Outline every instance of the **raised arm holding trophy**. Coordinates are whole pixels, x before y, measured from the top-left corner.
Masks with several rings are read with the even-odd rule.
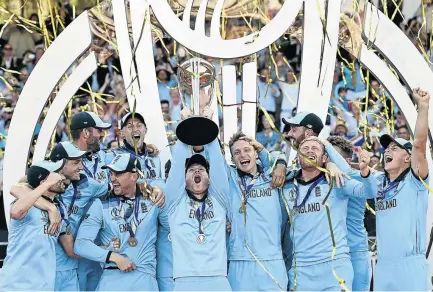
[[[208,144],[214,140],[219,134],[218,126],[211,119],[212,116],[210,106],[213,101],[214,95],[215,69],[209,62],[199,58],[193,58],[181,64],[178,71],[179,89],[183,107],[189,109],[189,113],[179,125],[176,130],[176,134],[179,140],[188,145],[193,146],[199,146]],[[185,93],[191,93],[191,103],[189,108],[185,101]]]

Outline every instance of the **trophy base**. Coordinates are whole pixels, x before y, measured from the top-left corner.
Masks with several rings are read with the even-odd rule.
[[[179,140],[184,143],[191,146],[200,146],[205,145],[210,143],[217,138],[219,133],[219,129],[215,122],[207,118],[199,116],[194,116],[186,119],[179,124],[176,129],[176,135]]]

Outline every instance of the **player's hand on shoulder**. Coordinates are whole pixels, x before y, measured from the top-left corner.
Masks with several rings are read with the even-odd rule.
[[[283,187],[286,177],[287,166],[285,164],[279,163],[277,163],[271,175],[272,177],[271,187],[274,188],[279,188]]]
[[[163,208],[165,205],[165,195],[163,191],[159,188],[157,187],[153,187],[150,196],[150,198],[153,204],[157,205],[158,207]]]
[[[146,149],[148,153],[151,157],[154,157],[160,154],[160,152],[158,148],[157,149],[156,145],[152,144],[147,144],[146,147]]]
[[[61,221],[62,223],[61,215],[57,207],[56,207],[53,203],[51,207],[48,211],[49,222],[50,224],[48,230],[48,234],[53,236],[59,232]]]
[[[326,178],[328,183],[331,184],[333,179],[335,179],[335,183],[338,189],[340,186],[344,186],[344,182],[345,178],[348,179],[350,179],[350,177],[346,174],[341,171],[334,163],[330,162],[329,161],[326,165],[326,169],[329,171],[325,173]]]

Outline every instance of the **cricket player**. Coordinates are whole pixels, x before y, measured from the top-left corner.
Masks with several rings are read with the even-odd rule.
[[[58,201],[57,196],[65,191],[65,177],[57,173],[62,169],[65,161],[61,160],[55,163],[47,161],[42,161],[34,163],[27,171],[27,182],[33,190],[29,193],[15,200],[12,204],[10,212],[11,216],[7,251],[7,255],[4,262],[3,268],[2,291],[27,291],[31,290],[48,291],[54,291],[56,273],[55,269],[56,263],[56,253],[55,246],[60,232],[56,232],[53,236],[48,233],[50,225],[47,211],[41,210],[33,206],[38,199],[42,197],[51,203],[56,205],[60,213],[63,214],[61,225],[61,234],[65,233],[69,229],[66,208]]]
[[[427,154],[428,116],[430,96],[428,92],[417,88],[412,91],[418,107],[418,114],[416,122],[413,144],[409,141],[399,138],[395,139],[388,135],[381,135],[380,140],[381,145],[386,149],[384,154],[385,168],[385,173],[371,172],[368,166],[370,159],[370,155],[367,151],[363,151],[360,156],[360,169],[362,177],[371,176],[376,178],[377,182],[371,190],[371,194],[376,200],[376,230],[378,258],[374,276],[374,291],[395,291],[399,290],[424,291],[431,291],[431,283],[426,255],[427,240],[426,227],[429,191],[424,184],[429,184]]]
[[[166,189],[168,206],[170,230],[170,237],[172,242],[173,256],[174,291],[230,291],[231,289],[227,276],[226,222],[229,213],[229,195],[228,180],[225,169],[223,156],[217,138],[203,148],[209,160],[200,154],[195,154],[191,156],[192,152],[187,145],[178,140],[174,147],[171,170],[167,180]]]
[[[78,149],[75,145],[70,142],[61,142],[52,149],[50,156],[51,161],[57,161],[61,159],[66,159],[66,165],[74,166],[76,171],[72,173],[73,177],[69,186],[66,190],[62,197],[67,209],[73,237],[75,239],[81,221],[86,212],[89,203],[95,199],[107,194],[110,185],[104,183],[100,183],[92,178],[80,173],[83,168],[82,163],[82,158],[88,153]],[[56,282],[55,291],[79,291],[79,283],[77,275],[78,261],[78,256],[72,253],[66,253],[63,247],[65,243],[61,246],[56,244],[56,254],[57,258],[56,271]],[[67,178],[69,174],[64,173],[66,167],[64,167],[63,173]],[[73,242],[69,242],[72,247]]]
[[[156,244],[158,217],[162,209],[154,205],[156,197],[163,195],[160,189],[149,185],[137,184],[140,170],[140,165],[134,155],[126,153],[115,156],[112,163],[103,167],[110,170],[110,175],[113,186],[113,191],[105,200],[96,199],[93,203],[79,228],[74,250],[76,254],[93,261],[101,263],[104,270],[97,287],[97,291],[118,290],[128,291],[133,290],[158,291],[158,286],[156,279]],[[118,238],[120,242],[120,249],[116,250],[110,244],[113,238]],[[107,250],[93,243],[99,234],[103,245],[108,246]]]
[[[271,173],[274,161],[270,161],[269,153],[261,144],[241,133],[237,133],[230,139],[229,146],[235,167],[231,167],[226,164],[226,169],[230,185],[230,195],[232,220],[229,242],[229,280],[233,291],[246,290],[256,291],[261,290],[286,290],[288,283],[287,273],[281,247],[282,229],[285,224],[283,209],[278,190],[273,187],[272,179],[278,178],[276,183],[280,185],[284,182],[286,174],[286,166],[285,155],[278,155],[274,159],[280,176],[275,171],[272,178]],[[258,165],[257,154],[263,166]]]
[[[364,197],[364,189],[369,189],[375,183],[374,179],[365,180],[365,186],[361,183],[354,180],[346,180],[339,188],[328,185],[324,174],[319,168],[324,168],[327,158],[324,145],[317,137],[309,137],[299,144],[299,161],[302,168],[284,185],[284,198],[290,212],[290,223],[291,239],[293,243],[293,263],[289,273],[289,290],[305,291],[328,290],[339,291],[345,286],[348,290],[352,289],[353,271],[347,241],[347,229],[346,224],[348,197]]]
[[[158,286],[160,291],[172,291],[174,287],[173,272],[173,256],[171,238],[169,226],[168,206],[166,205],[159,215],[158,218],[158,229],[156,245],[156,258],[157,256],[156,275]],[[154,179],[149,180],[151,185],[159,187],[164,192],[166,188],[165,179],[154,178]]]
[[[117,149],[112,151],[113,157],[118,154],[125,153],[130,153],[136,156],[140,164],[145,179],[161,178],[163,177],[161,171],[161,164],[157,149],[152,145],[147,145],[144,141],[147,131],[147,127],[143,116],[138,113],[128,113],[119,121],[119,127],[121,130],[121,135],[123,138],[123,145]]]
[[[347,238],[351,253],[351,258],[353,266],[354,275],[353,286],[353,291],[369,291],[371,275],[371,262],[368,255],[368,249],[367,234],[363,222],[364,222],[365,200],[364,198],[349,197],[348,205],[347,230],[348,228]],[[294,117],[288,120],[283,119],[283,123],[291,127],[288,134],[291,144],[297,149],[302,141],[308,137],[318,137],[323,128],[323,123],[319,117],[313,113],[301,112]],[[351,162],[353,150],[348,150],[344,153],[341,153],[338,148],[334,149],[327,141],[322,141],[326,147],[326,151],[331,161],[335,162],[339,166],[346,164],[338,158],[342,156]],[[356,174],[353,169],[349,168],[340,169],[343,173]],[[349,149],[350,145],[342,141],[344,149]],[[282,244],[289,247],[285,255],[290,254],[291,248],[289,244]],[[339,151],[340,155],[332,155],[338,154],[335,150]],[[355,178],[359,178],[359,171]]]
[[[73,142],[80,150],[89,152],[89,155],[83,159],[83,166],[86,176],[95,179],[100,183],[109,184],[109,172],[101,168],[105,163],[112,159],[106,152],[100,149],[100,141],[103,135],[103,131],[110,128],[111,124],[103,122],[95,113],[87,111],[75,114],[71,119],[70,130]],[[99,281],[100,276],[102,272],[100,265],[97,263],[93,263],[85,259],[79,259],[78,273],[80,288],[81,291],[94,291]]]
[[[347,241],[350,251],[351,260],[354,273],[352,291],[369,291],[372,273],[371,259],[370,258],[368,248],[368,235],[364,225],[364,218],[366,202],[365,198],[350,197],[348,202],[347,225]],[[325,143],[325,149],[328,149],[333,146],[337,151],[346,161],[350,165],[353,156],[354,148],[349,140],[340,136],[330,136]],[[346,173],[351,177],[361,182],[360,171],[352,168]],[[331,155],[335,152],[329,151],[331,160],[338,158]]]

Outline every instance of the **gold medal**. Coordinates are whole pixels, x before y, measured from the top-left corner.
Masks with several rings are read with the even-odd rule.
[[[128,239],[128,243],[130,247],[134,247],[137,246],[138,242],[136,238],[135,237],[131,237]]]
[[[198,244],[202,244],[206,243],[206,238],[205,234],[199,234],[196,239],[196,241]]]
[[[244,199],[242,199],[242,201],[241,205],[239,209],[239,213],[244,214],[242,213],[246,213],[246,204]]]

